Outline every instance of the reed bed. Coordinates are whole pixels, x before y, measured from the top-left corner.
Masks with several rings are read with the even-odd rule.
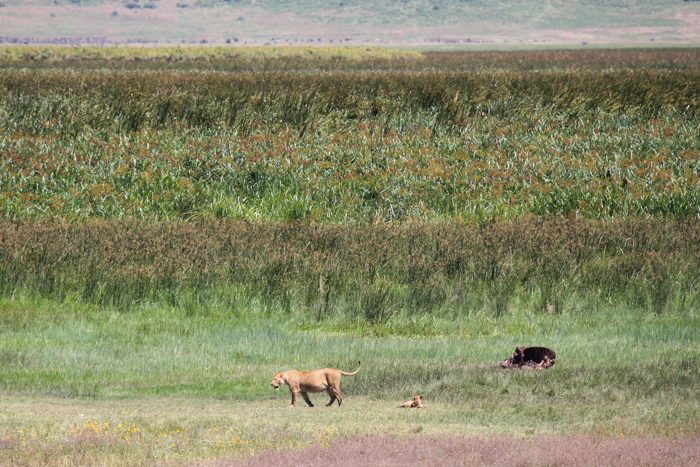
[[[96,218],[185,219],[203,216],[232,219],[327,222],[482,220],[519,217],[526,214],[602,218],[625,216],[697,217],[700,211],[697,136],[700,83],[698,72],[628,71],[605,73],[498,73],[260,74],[141,72],[32,72],[0,71],[0,153],[0,215],[6,218],[70,220]]]
[[[3,224],[0,228],[0,293],[6,297],[22,292],[53,299],[77,297],[87,302],[124,309],[150,301],[188,307],[195,314],[218,308],[234,308],[242,303],[259,303],[273,312],[302,313],[313,321],[336,317],[384,325],[393,315],[467,315],[480,311],[498,316],[509,313],[514,307],[540,313],[563,313],[594,309],[611,304],[632,306],[659,314],[667,310],[684,310],[699,305],[700,233],[697,223],[627,219],[611,221],[524,218],[476,226],[455,224],[355,225],[319,225],[304,223],[260,223],[207,220],[198,223],[95,221],[84,224]]]
[[[697,302],[697,218],[700,214],[700,170],[697,140],[700,82],[696,49],[462,54],[422,54],[366,49],[118,49],[4,48],[0,62],[0,193],[2,294],[10,295],[20,290],[60,299],[76,294],[88,302],[125,308],[150,300],[203,308],[240,299],[261,301],[267,309],[297,310],[319,319],[340,314],[383,325],[395,314],[485,311],[503,315],[515,304],[540,311],[620,302],[656,311],[689,306]],[[169,69],[171,62],[190,63],[212,60],[207,71]],[[59,64],[102,63],[97,69],[62,69]],[[274,60],[285,60],[289,71],[265,68]],[[240,64],[243,72],[216,68],[223,62]],[[124,68],[125,62],[149,62],[148,67]],[[353,66],[320,72],[338,61]],[[16,65],[37,62],[35,69]]]
[[[307,46],[261,47],[244,46],[206,47],[191,46],[181,47],[89,47],[33,46],[0,46],[0,66],[5,68],[93,70],[97,69],[130,70],[207,70],[244,72],[257,71],[385,71],[389,70],[406,71],[573,71],[649,70],[697,70],[700,66],[700,51],[696,48],[649,48],[552,50],[447,52],[419,52],[378,47]]]
[[[390,122],[400,118],[419,121],[424,113],[431,115],[437,125],[450,127],[467,125],[469,119],[487,116],[511,117],[538,110],[553,118],[564,112],[570,119],[594,117],[599,114],[633,112],[641,119],[654,119],[663,110],[676,110],[688,117],[697,117],[700,105],[697,100],[700,77],[698,70],[669,70],[557,71],[527,71],[459,72],[452,71],[319,73],[255,72],[247,73],[95,70],[91,71],[27,70],[9,68],[0,72],[5,131],[16,129],[31,134],[77,134],[88,129],[120,133],[177,124],[193,127],[226,127],[245,132],[258,128],[280,127],[304,128],[321,119],[368,119],[381,115],[380,121]]]

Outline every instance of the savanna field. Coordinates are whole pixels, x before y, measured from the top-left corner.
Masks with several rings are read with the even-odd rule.
[[[361,465],[695,465],[700,463],[700,54],[699,48],[505,52],[423,53],[375,48],[72,48],[0,47],[0,465],[222,465],[286,463]],[[274,372],[331,367],[353,372],[360,360],[362,371],[342,378],[343,407],[326,408],[327,394],[311,394],[315,409],[301,401],[291,410],[287,386],[276,392],[269,385]],[[522,345],[546,346],[557,352],[556,364],[548,370],[500,369],[497,364]],[[420,393],[429,408],[400,410],[394,406]]]

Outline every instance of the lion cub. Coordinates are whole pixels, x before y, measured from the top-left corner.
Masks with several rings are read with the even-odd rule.
[[[292,395],[292,402],[291,407],[295,407],[299,393],[303,398],[310,407],[314,406],[308,397],[308,393],[317,393],[325,391],[329,394],[331,398],[327,406],[331,406],[337,398],[338,406],[341,406],[342,398],[339,389],[340,380],[342,375],[350,376],[358,373],[361,367],[361,362],[357,362],[359,363],[358,369],[354,372],[350,373],[335,369],[328,368],[305,372],[300,372],[296,370],[291,370],[275,374],[270,385],[277,391],[281,385],[288,385]]]
[[[402,404],[396,406],[396,408],[424,408],[429,406],[422,404],[422,400],[423,396],[421,395],[416,395],[413,400],[411,400],[407,401]]]

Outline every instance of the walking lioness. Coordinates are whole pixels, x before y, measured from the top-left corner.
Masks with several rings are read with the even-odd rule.
[[[331,398],[327,406],[331,406],[336,399],[338,400],[338,406],[340,406],[342,401],[342,397],[339,390],[341,375],[349,376],[358,373],[361,367],[361,362],[358,362],[359,366],[355,372],[349,373],[336,369],[328,368],[305,372],[301,372],[296,370],[291,370],[275,374],[270,384],[277,390],[283,385],[288,385],[292,395],[292,400],[291,407],[295,407],[299,393],[303,398],[310,407],[314,406],[308,397],[308,393],[316,393],[327,391]]]

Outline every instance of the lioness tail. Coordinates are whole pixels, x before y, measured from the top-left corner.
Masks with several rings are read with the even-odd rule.
[[[359,371],[361,367],[361,362],[357,361],[359,365],[357,370],[351,373],[345,372],[341,370],[338,370],[341,375],[345,375],[347,376],[354,375],[359,372]]]

